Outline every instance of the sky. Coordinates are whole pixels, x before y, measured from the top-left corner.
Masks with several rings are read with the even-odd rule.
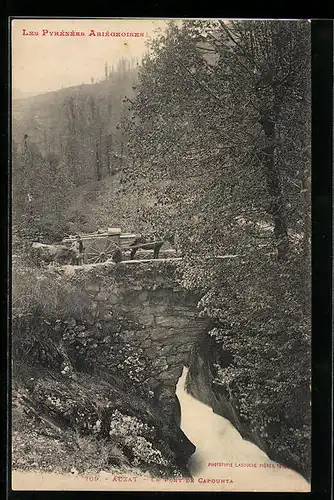
[[[104,79],[104,65],[106,60],[109,65],[115,64],[120,57],[134,57],[140,59],[147,50],[146,44],[150,38],[156,36],[156,29],[164,30],[168,21],[160,19],[47,19],[27,19],[21,18],[12,20],[12,84],[13,94],[21,94],[28,95],[42,93],[85,83],[91,83],[92,76],[95,80]],[[88,36],[91,30],[100,31],[143,33],[142,37],[113,37]],[[50,32],[62,30],[84,32],[86,36],[51,36]],[[37,32],[37,36],[23,35],[23,30]],[[50,31],[43,36],[43,30]]]
[[[147,50],[146,44],[150,37],[156,36],[155,30],[166,28],[166,21],[159,19],[148,20],[106,19],[13,19],[12,24],[12,88],[16,92],[25,94],[42,93],[85,83],[91,83],[91,78],[98,79],[104,79],[104,65],[106,60],[110,66],[121,57],[136,57],[140,59]],[[144,33],[141,37],[128,36],[124,37],[116,37],[88,36],[91,29],[98,31]],[[54,36],[49,33],[62,30],[67,31],[85,32],[85,36]],[[38,32],[38,35],[23,35],[31,31]],[[49,31],[43,37],[43,30]]]

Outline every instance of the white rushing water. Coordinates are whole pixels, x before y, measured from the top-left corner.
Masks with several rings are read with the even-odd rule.
[[[182,411],[181,426],[184,433],[196,447],[196,451],[189,460],[188,467],[193,479],[186,478],[179,481],[160,479],[142,476],[134,477],[134,471],[130,468],[128,472],[103,471],[93,475],[88,473],[72,475],[68,473],[56,473],[37,471],[12,471],[12,489],[17,490],[62,490],[91,491],[192,491],[196,492],[225,491],[245,491],[310,492],[310,484],[296,472],[285,468],[281,468],[275,463],[269,460],[268,456],[255,445],[243,439],[240,434],[228,420],[214,413],[212,409],[185,392],[184,387],[187,371],[186,367],[179,381],[176,392],[180,402]]]
[[[216,489],[221,485],[221,490],[240,491],[310,491],[310,484],[297,472],[281,467],[269,459],[267,455],[254,444],[243,439],[240,434],[228,420],[214,413],[211,408],[186,393],[184,387],[188,368],[184,368],[183,373],[179,380],[176,393],[179,399],[182,413],[181,426],[184,433],[196,447],[196,451],[189,460],[188,467],[195,481],[200,484],[211,485],[211,481],[204,483],[208,479],[224,479],[228,480],[220,485],[214,483]]]

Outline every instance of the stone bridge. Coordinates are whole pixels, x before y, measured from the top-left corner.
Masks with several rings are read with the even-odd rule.
[[[125,345],[131,354],[130,358],[134,361],[133,371],[136,369],[136,356],[142,360],[139,369],[141,378],[139,379],[130,371],[128,375],[146,386],[156,400],[156,404],[169,414],[175,411],[175,393],[176,385],[188,358],[193,345],[201,340],[210,327],[208,320],[199,318],[197,306],[199,296],[182,288],[179,269],[179,258],[167,259],[125,261],[116,264],[110,261],[101,264],[78,266],[63,266],[62,271],[74,287],[78,288],[78,294],[84,294],[85,310],[81,315],[91,325],[91,329],[98,325],[100,329],[100,336],[105,338],[105,347],[112,344],[114,351],[110,352],[108,363],[122,371],[128,368],[117,355]],[[127,323],[120,331],[115,332],[113,326],[121,316]],[[95,350],[95,363],[103,365],[105,352]]]

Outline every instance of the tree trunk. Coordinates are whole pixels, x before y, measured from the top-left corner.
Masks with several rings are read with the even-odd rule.
[[[277,247],[277,255],[279,260],[283,259],[287,256],[289,245],[287,226],[284,210],[283,198],[279,180],[279,174],[274,156],[275,152],[275,122],[267,115],[262,118],[261,122],[265,136],[265,147],[262,153],[263,163],[266,179],[269,197],[270,199],[269,211],[273,218],[275,239]]]
[[[102,176],[101,175],[101,165],[99,156],[98,147],[98,143],[96,143],[96,172],[97,180],[100,181]]]
[[[112,146],[112,138],[111,134],[108,134],[107,137],[107,148],[106,146],[107,152],[107,167],[109,176],[113,175],[112,174],[111,163],[110,158],[110,154]]]

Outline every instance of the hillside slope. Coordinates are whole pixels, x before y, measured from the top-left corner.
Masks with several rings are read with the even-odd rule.
[[[75,200],[82,190],[90,193],[89,198],[91,203],[105,187],[97,185],[121,170],[127,156],[127,147],[126,124],[130,117],[129,101],[135,92],[138,69],[124,62],[105,80],[97,83],[65,88],[59,90],[22,99],[14,99],[12,103],[12,135],[13,213],[15,224],[27,233],[37,234],[39,232],[51,234],[53,238],[65,231],[65,225],[70,218],[69,211],[74,210],[74,218],[86,217],[90,210],[90,204],[86,205],[78,216],[76,212]]]

